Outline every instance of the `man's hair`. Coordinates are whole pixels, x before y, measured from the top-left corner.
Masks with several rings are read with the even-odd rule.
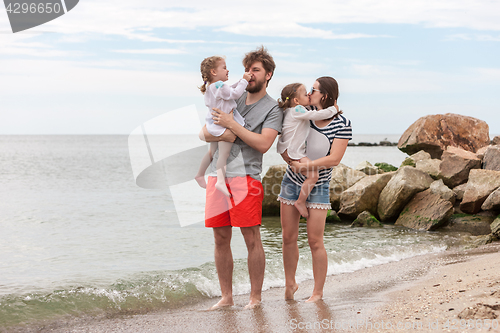
[[[254,51],[247,53],[244,58],[242,62],[245,70],[248,70],[250,66],[256,62],[261,62],[266,72],[266,74],[270,72],[271,73],[271,77],[266,83],[266,87],[268,84],[274,73],[276,66],[272,56],[268,52],[264,46],[261,47]]]

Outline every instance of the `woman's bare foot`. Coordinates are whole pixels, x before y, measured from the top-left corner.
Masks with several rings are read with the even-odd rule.
[[[305,203],[297,201],[294,204],[295,207],[304,218],[308,218],[308,211],[306,206]]]
[[[261,304],[261,301],[259,300],[250,300],[250,302],[243,308],[246,309],[253,309],[257,307]]]
[[[309,299],[304,302],[306,302],[311,303],[316,302],[322,299],[322,295],[312,295]]]
[[[206,189],[206,182],[204,176],[205,175],[200,175],[202,176],[195,176],[195,179],[199,185],[201,187]]]
[[[226,196],[230,198],[231,196],[231,195],[228,190],[225,182],[218,182],[215,184],[215,188],[220,191]]]
[[[291,287],[285,287],[285,300],[292,300],[294,299],[294,295],[296,291],[297,291],[299,287],[297,283]]]
[[[226,299],[222,298],[219,302],[208,309],[208,311],[211,311],[219,309],[225,307],[229,307],[234,305],[234,304],[232,299]]]

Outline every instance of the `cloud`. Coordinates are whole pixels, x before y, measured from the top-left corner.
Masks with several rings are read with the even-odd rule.
[[[453,41],[460,40],[469,41],[490,42],[499,42],[500,40],[500,35],[495,36],[488,34],[456,34],[448,36],[446,40]]]
[[[485,0],[470,1],[466,0],[429,0],[407,1],[385,0],[378,1],[370,0],[346,1],[317,0],[313,5],[303,1],[288,1],[284,7],[283,2],[256,0],[247,9],[238,2],[223,0],[218,1],[216,6],[209,2],[197,0],[183,3],[168,4],[163,1],[140,2],[129,0],[85,0],[69,13],[47,24],[42,28],[66,34],[77,33],[93,33],[115,35],[152,42],[160,42],[164,41],[159,31],[154,30],[163,28],[193,31],[200,28],[250,36],[291,37],[330,39],[342,39],[386,37],[365,31],[338,31],[331,26],[338,27],[343,24],[359,23],[364,24],[410,24],[441,28],[465,28],[479,30],[500,30],[500,21],[497,14],[500,10],[500,2]]]
[[[169,54],[167,55],[179,54],[183,54],[188,53],[184,50],[174,49],[138,49],[134,50],[114,50],[113,52],[121,53],[136,54],[149,54],[162,55]]]

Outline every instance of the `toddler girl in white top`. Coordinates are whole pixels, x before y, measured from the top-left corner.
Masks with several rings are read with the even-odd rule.
[[[224,58],[217,56],[213,56],[203,60],[200,67],[204,84],[199,88],[204,95],[205,104],[208,108],[208,112],[206,118],[206,127],[208,132],[214,136],[221,136],[227,128],[214,124],[212,117],[212,109],[217,108],[224,112],[229,114],[232,109],[234,118],[240,125],[244,126],[245,122],[243,117],[237,112],[235,99],[239,98],[244,92],[252,75],[248,73],[244,73],[243,78],[231,86],[224,83],[228,80],[228,72]],[[217,170],[217,181],[215,187],[229,197],[230,195],[225,182],[225,168],[233,142],[228,142],[220,141],[210,143],[210,151],[204,156],[198,172],[195,178],[198,183],[201,187],[206,188],[206,184],[204,176],[206,171],[212,160],[214,154],[217,148],[219,149],[219,155],[216,166]]]
[[[284,87],[281,93],[281,100],[278,100],[279,106],[284,109],[284,116],[282,132],[277,145],[277,150],[282,156],[285,161],[294,160],[299,160],[300,163],[310,161],[305,154],[306,150],[306,140],[308,136],[310,127],[310,120],[321,120],[331,118],[338,112],[338,108],[336,104],[328,108],[320,110],[308,110],[302,105],[309,105],[309,98],[305,86],[299,83],[293,83]],[[317,170],[309,170],[305,176],[308,178],[304,181],[298,198],[294,205],[303,217],[308,217],[308,211],[305,203],[310,193],[318,180],[319,175]]]

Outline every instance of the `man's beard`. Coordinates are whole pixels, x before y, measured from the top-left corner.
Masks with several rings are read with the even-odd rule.
[[[254,81],[255,85],[253,87],[247,86],[247,92],[252,93],[256,93],[261,91],[266,83],[268,83],[264,80],[259,82],[258,81]]]

